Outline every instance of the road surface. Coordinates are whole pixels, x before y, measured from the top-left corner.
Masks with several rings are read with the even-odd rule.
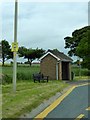
[[[74,88],[68,93],[62,97],[61,96],[58,100],[57,99],[55,103],[51,103],[53,104],[47,108],[35,118],[44,118],[42,119],[47,120],[51,118],[52,119],[53,117],[53,120],[55,119],[56,120],[56,118],[63,118],[64,120],[68,118],[70,119],[71,118],[75,120],[75,119],[82,118],[80,119],[85,118],[85,120],[88,119],[90,119],[90,93],[89,95],[90,88],[90,84],[87,85],[88,84],[83,85],[74,86]]]

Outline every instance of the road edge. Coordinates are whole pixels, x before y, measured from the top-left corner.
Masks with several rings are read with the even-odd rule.
[[[85,84],[78,85],[74,85],[72,86],[63,94],[57,99],[49,106],[36,116],[34,119],[40,119],[38,118],[42,119],[45,118],[48,114],[49,113],[56,107],[59,105],[57,104],[60,104],[65,98],[67,96],[76,88],[82,86],[89,85],[89,83],[85,83]]]

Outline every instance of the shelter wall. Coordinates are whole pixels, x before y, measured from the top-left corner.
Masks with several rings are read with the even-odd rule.
[[[49,79],[54,80],[56,80],[56,66],[57,60],[53,57],[51,55],[47,55],[44,59],[42,59],[40,64],[40,68],[41,74],[42,72],[45,76],[49,76]]]

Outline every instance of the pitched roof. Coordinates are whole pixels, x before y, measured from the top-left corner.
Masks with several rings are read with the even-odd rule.
[[[51,50],[49,49],[44,56],[42,56],[40,60],[47,56],[49,54],[50,54],[54,57],[59,61],[59,60],[64,61],[71,61],[69,62],[74,61],[72,59],[63,53],[58,51],[57,49]]]

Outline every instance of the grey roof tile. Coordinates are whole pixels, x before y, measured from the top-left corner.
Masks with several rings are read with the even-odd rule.
[[[60,52],[56,49],[52,50],[49,49],[47,52],[51,52],[53,54],[57,57],[61,59],[63,61],[73,61],[70,57],[66,55],[62,52]]]

